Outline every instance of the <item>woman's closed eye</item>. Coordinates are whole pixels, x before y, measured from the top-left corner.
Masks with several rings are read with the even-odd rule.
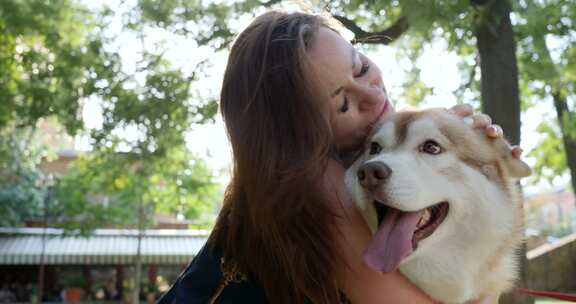
[[[358,78],[364,76],[368,72],[370,68],[370,64],[366,62],[363,62],[360,69],[359,73],[354,75],[355,78]],[[349,107],[349,102],[345,94],[344,96],[342,105],[339,109],[339,112],[344,113],[348,111]]]
[[[368,72],[370,68],[370,64],[367,62],[363,62],[361,66],[360,70],[358,74],[354,75],[355,78],[359,78],[363,76]]]
[[[349,102],[346,96],[344,96],[344,99],[342,105],[339,109],[339,112],[344,113],[348,111],[349,109]]]
[[[370,69],[370,63],[362,57],[363,55],[357,52],[356,53],[358,57],[359,55],[360,65],[360,69],[357,73],[353,74],[354,78],[358,78],[362,77],[367,74]],[[339,109],[340,114],[341,113],[346,113],[349,109],[349,102],[344,92],[343,97],[343,101]]]

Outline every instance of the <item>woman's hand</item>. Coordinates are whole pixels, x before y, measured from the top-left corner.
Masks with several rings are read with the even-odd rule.
[[[482,113],[474,114],[472,106],[468,104],[463,104],[454,106],[450,110],[454,113],[462,117],[464,121],[475,128],[484,129],[487,136],[491,138],[496,138],[503,137],[503,131],[501,127],[496,124],[492,124],[491,118],[487,115]],[[523,151],[519,146],[510,146],[512,155],[516,158],[520,158]]]

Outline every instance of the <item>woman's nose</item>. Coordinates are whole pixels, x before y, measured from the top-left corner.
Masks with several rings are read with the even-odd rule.
[[[383,102],[385,98],[384,96],[384,92],[381,86],[376,84],[367,84],[360,87],[359,88],[357,96],[359,100],[358,101],[360,110],[371,110],[375,106]]]

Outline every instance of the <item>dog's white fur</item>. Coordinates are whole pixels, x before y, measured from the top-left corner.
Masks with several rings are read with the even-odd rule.
[[[489,139],[482,131],[474,130],[459,117],[440,108],[421,111],[398,112],[394,118],[383,123],[371,138],[371,142],[378,142],[384,149],[378,155],[370,155],[367,150],[348,170],[346,176],[347,186],[373,232],[377,229],[376,213],[373,204],[374,194],[362,188],[356,177],[359,166],[367,162],[377,161],[386,163],[393,171],[382,192],[387,196],[386,205],[405,211],[421,210],[444,201],[449,203],[448,215],[432,235],[420,241],[416,250],[401,262],[400,270],[405,276],[433,298],[444,303],[463,303],[469,300],[500,293],[512,287],[517,271],[517,259],[515,251],[522,240],[523,231],[521,210],[517,187],[512,178],[530,175],[530,170],[525,163],[512,157],[507,143],[502,139]],[[443,147],[444,152],[438,155],[432,155],[421,152],[418,148],[428,139],[433,139]]]

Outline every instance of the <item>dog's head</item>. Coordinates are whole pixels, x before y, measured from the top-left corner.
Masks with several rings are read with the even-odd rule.
[[[470,225],[493,225],[491,221],[506,220],[495,214],[495,219],[482,216],[495,204],[512,201],[510,178],[530,175],[530,169],[526,164],[512,156],[506,140],[500,139],[490,139],[481,131],[475,130],[460,118],[444,109],[429,109],[399,112],[379,126],[370,137],[363,154],[347,171],[346,180],[347,186],[374,234],[373,239],[365,254],[365,260],[371,267],[384,272],[395,270],[402,261],[442,245],[446,238],[456,238],[454,230],[475,230]],[[512,213],[516,207],[509,203],[497,212]],[[460,231],[460,238],[466,238],[466,231]],[[477,232],[469,231],[469,236]]]

